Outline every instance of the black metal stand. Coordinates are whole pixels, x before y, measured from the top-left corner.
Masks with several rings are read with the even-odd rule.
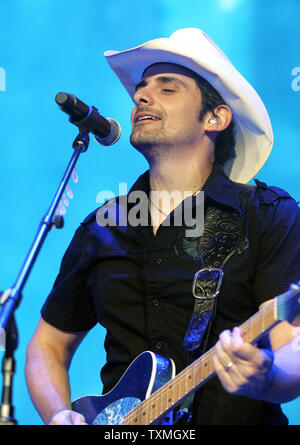
[[[1,403],[0,410],[0,425],[15,425],[18,423],[14,417],[14,408],[12,405],[13,381],[13,377],[15,372],[15,365],[14,352],[17,348],[18,344],[18,333],[16,324],[14,316],[12,315],[7,325],[6,330],[5,353],[3,360],[2,366],[3,382],[3,387]]]
[[[5,331],[6,343],[2,369],[3,375],[3,386],[2,399],[0,409],[0,425],[14,425],[18,423],[14,418],[14,409],[12,405],[12,385],[15,368],[14,351],[17,347],[18,341],[17,329],[14,317],[14,312],[20,302],[21,294],[38,254],[47,235],[52,227],[63,228],[63,219],[60,215],[55,217],[55,213],[79,156],[88,149],[89,141],[89,133],[84,129],[80,127],[80,131],[73,143],[73,154],[50,206],[47,212],[41,222],[36,236],[23,265],[14,284],[11,289],[7,294],[5,301],[1,301],[0,324],[0,330]]]

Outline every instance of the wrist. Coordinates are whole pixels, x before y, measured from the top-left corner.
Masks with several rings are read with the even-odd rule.
[[[67,407],[62,407],[64,408],[61,408],[55,411],[50,417],[49,421],[46,423],[49,425],[53,424],[53,422],[56,416],[65,411],[70,411],[71,409]]]

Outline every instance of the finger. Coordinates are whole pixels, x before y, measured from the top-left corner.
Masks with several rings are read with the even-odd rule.
[[[237,348],[242,345],[245,344],[246,344],[241,335],[241,333],[240,328],[236,327],[235,327],[232,332],[232,346],[233,348]]]
[[[73,425],[87,425],[86,420],[83,415],[82,415],[79,413],[73,411],[71,412],[70,413],[70,419]]]
[[[245,342],[241,336],[241,332],[239,328],[234,328],[232,334],[232,351],[235,357],[242,360],[251,362],[255,365],[260,366],[262,362],[263,358],[261,354],[259,349],[252,345]]]
[[[245,363],[251,364],[253,369],[260,370],[268,369],[272,364],[274,359],[274,355],[272,351],[257,348],[251,345],[245,345],[241,347],[237,353],[237,355],[242,362]]]
[[[217,355],[216,354],[213,358],[213,360],[214,368],[219,379],[222,385],[225,390],[231,393],[234,393],[237,389],[236,385],[232,377],[233,365],[228,372],[227,370],[226,372],[224,365],[219,359]]]
[[[232,363],[232,365],[228,370],[223,364],[215,354],[213,361],[216,373],[224,389],[228,392],[232,394],[238,394],[243,395],[243,391],[247,384],[247,379],[241,371],[240,367],[240,363]]]
[[[226,330],[222,332],[219,337],[219,349],[229,356],[231,356],[232,343],[231,332],[228,330]]]
[[[216,345],[216,354],[219,361],[223,368],[221,371],[221,375],[225,381],[229,382],[229,379],[233,385],[244,384],[244,378],[243,374],[240,369],[242,362],[238,355],[235,354],[235,350],[243,346],[244,342],[240,335],[240,331],[237,327],[233,332],[227,330],[222,332],[219,342]]]
[[[249,344],[244,341],[241,335],[241,333],[239,328],[234,328],[232,334],[232,351],[235,356],[243,360],[251,361],[255,355],[256,351],[256,348],[252,345]]]
[[[220,360],[225,368],[232,362],[234,363],[235,359],[234,352],[233,354],[232,336],[231,332],[229,330],[225,330],[220,334],[218,344],[217,342],[216,348],[216,352]]]
[[[220,339],[215,346],[215,353],[221,365],[225,368],[232,362],[233,362],[233,358],[227,352],[224,348],[223,344],[222,343]]]
[[[231,347],[232,339],[232,335],[230,330],[225,330],[220,334],[219,339],[221,343],[224,348],[229,347],[229,348]]]
[[[241,344],[234,346],[232,351],[237,361],[238,360],[244,361],[246,362],[250,362],[254,365],[257,366],[261,366],[263,363],[264,359],[260,349],[250,344],[243,343],[245,344]]]

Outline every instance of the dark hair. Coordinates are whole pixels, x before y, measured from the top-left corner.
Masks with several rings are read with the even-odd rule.
[[[217,135],[215,142],[215,162],[221,165],[224,165],[226,161],[235,157],[235,145],[234,128],[234,124],[233,119],[229,126],[224,130]],[[199,75],[196,74],[194,77],[197,84],[201,92],[202,98],[202,107],[199,118],[201,122],[206,114],[207,112],[212,112],[214,116],[214,110],[217,106],[222,104],[226,104],[224,100],[221,96],[215,89],[212,85]]]

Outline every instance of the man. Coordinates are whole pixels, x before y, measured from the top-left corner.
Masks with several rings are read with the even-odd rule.
[[[258,95],[234,68],[224,54],[201,30],[184,29],[175,32],[169,39],[157,39],[128,51],[106,53],[107,59],[133,99],[131,144],[145,156],[150,168],[133,186],[125,203],[122,197],[113,200],[87,217],[78,229],[64,258],[55,285],[42,310],[42,317],[28,348],[26,376],[31,398],[46,424],[85,424],[85,418],[71,409],[68,370],[74,352],[88,331],[99,321],[107,330],[105,345],[108,360],[101,372],[105,393],[112,389],[133,359],[144,350],[150,350],[173,359],[178,371],[183,370],[197,352],[216,344],[214,365],[217,376],[198,391],[193,402],[193,423],[198,424],[283,424],[287,421],[278,404],[294,399],[300,392],[300,357],[293,349],[294,327],[285,321],[277,325],[269,332],[269,341],[255,346],[245,343],[238,327],[255,312],[263,303],[285,291],[289,285],[299,280],[300,251],[299,247],[300,219],[298,206],[286,192],[259,182],[251,187],[233,182],[247,183],[263,165],[272,148],[272,130],[267,113]],[[222,268],[224,277],[216,305],[209,312],[211,318],[194,348],[187,333],[195,304],[192,290],[193,278],[198,270],[212,266]],[[137,207],[130,200],[130,193],[143,190],[151,219],[151,225],[118,224],[101,225],[105,215],[112,210],[128,214]],[[203,233],[187,237],[186,224],[174,225],[175,214],[182,209],[183,200],[195,211],[200,190],[205,192],[205,225]],[[223,166],[230,179],[224,173],[219,164]]]

